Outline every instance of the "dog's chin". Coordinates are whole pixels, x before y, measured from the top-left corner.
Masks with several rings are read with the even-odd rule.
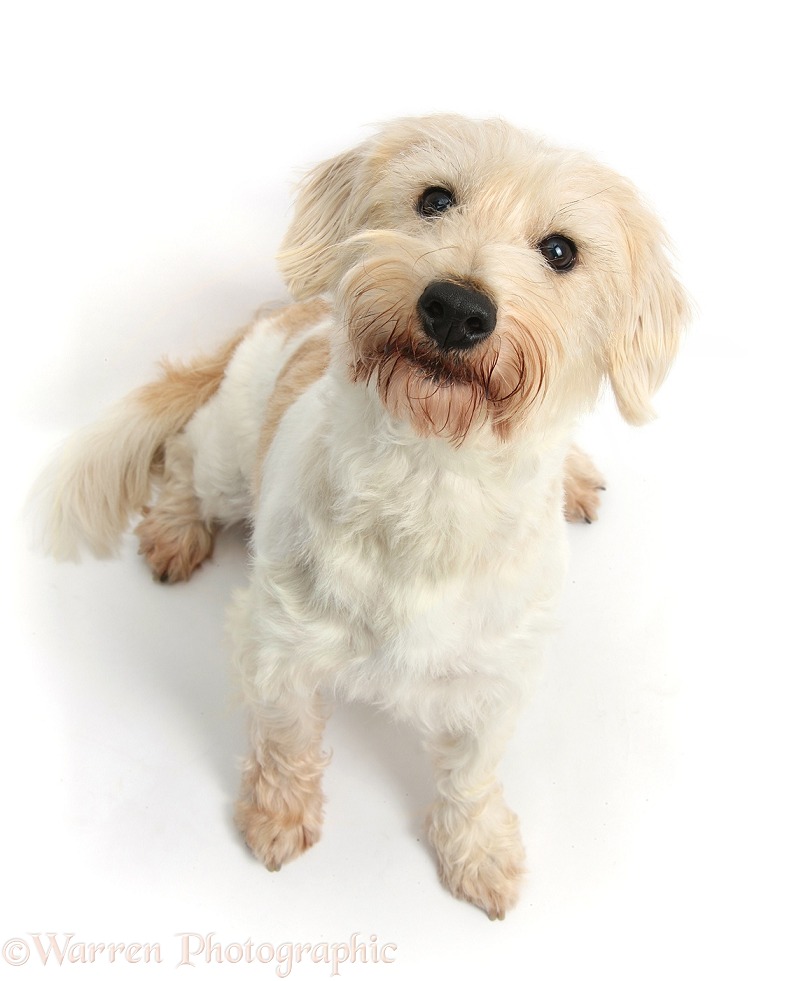
[[[455,370],[449,359],[441,359],[406,348],[386,352],[369,373],[374,378],[377,390],[389,414],[395,419],[408,421],[418,435],[443,437],[457,443],[463,442],[469,433],[487,423],[488,409],[485,392],[476,380],[470,381],[465,370]]]
[[[352,378],[357,383],[373,383],[388,412],[393,418],[409,422],[417,434],[424,437],[436,436],[460,445],[472,433],[488,426],[502,439],[506,438],[520,389],[519,382],[509,387],[498,368],[497,350],[490,344],[466,351],[443,351],[427,338],[388,343],[381,351],[356,351],[353,363]]]

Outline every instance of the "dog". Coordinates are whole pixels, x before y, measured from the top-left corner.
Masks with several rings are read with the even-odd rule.
[[[505,802],[495,772],[553,625],[567,557],[564,518],[594,520],[603,482],[591,461],[572,444],[573,431],[608,379],[624,420],[637,425],[652,418],[651,398],[670,368],[687,315],[687,300],[670,266],[664,230],[630,183],[582,153],[558,149],[501,121],[442,115],[393,121],[358,146],[313,169],[302,184],[278,261],[297,303],[264,312],[215,354],[184,365],[166,365],[161,379],[135,392],[98,423],[73,438],[41,480],[48,547],[59,558],[75,557],[85,545],[97,555],[110,554],[137,511],[140,549],[159,581],[185,580],[211,553],[217,528],[243,520],[250,527],[250,584],[235,599],[229,623],[249,721],[250,743],[235,820],[254,855],[272,871],[300,855],[320,838],[323,810],[323,729],[333,698],[365,700],[418,727],[433,761],[437,789],[427,828],[446,889],[500,919],[517,900],[525,861],[518,819]]]

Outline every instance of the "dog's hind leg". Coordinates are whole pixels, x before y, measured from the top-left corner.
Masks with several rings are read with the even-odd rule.
[[[328,712],[325,703],[317,696],[305,698],[287,692],[274,702],[254,706],[251,711],[251,754],[244,765],[241,796],[236,806],[235,820],[253,854],[271,871],[279,870],[282,864],[295,858],[318,841],[321,833],[324,799],[321,788],[322,774],[329,758],[321,752],[322,735]]]
[[[600,498],[599,491],[604,490],[604,479],[595,467],[590,457],[573,444],[570,449],[565,460],[564,475],[564,499],[563,510],[568,521],[590,523],[597,520]]]
[[[156,502],[144,510],[144,518],[134,530],[140,541],[139,552],[145,557],[158,581],[172,583],[188,579],[196,568],[212,553],[216,528],[211,521],[203,518],[193,484],[193,462],[191,450],[184,435],[180,434],[166,440],[164,448],[163,473]]]

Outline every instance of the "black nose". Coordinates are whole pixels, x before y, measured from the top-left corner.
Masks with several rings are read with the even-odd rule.
[[[474,289],[445,281],[435,281],[426,288],[418,300],[418,309],[424,331],[443,349],[468,349],[491,334],[496,324],[496,306],[486,295]]]

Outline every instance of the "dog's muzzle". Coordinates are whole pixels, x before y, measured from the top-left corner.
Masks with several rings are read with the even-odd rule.
[[[443,350],[471,348],[490,335],[495,328],[497,311],[493,302],[484,294],[474,289],[448,281],[437,281],[429,284],[420,297],[417,306],[423,329]]]

